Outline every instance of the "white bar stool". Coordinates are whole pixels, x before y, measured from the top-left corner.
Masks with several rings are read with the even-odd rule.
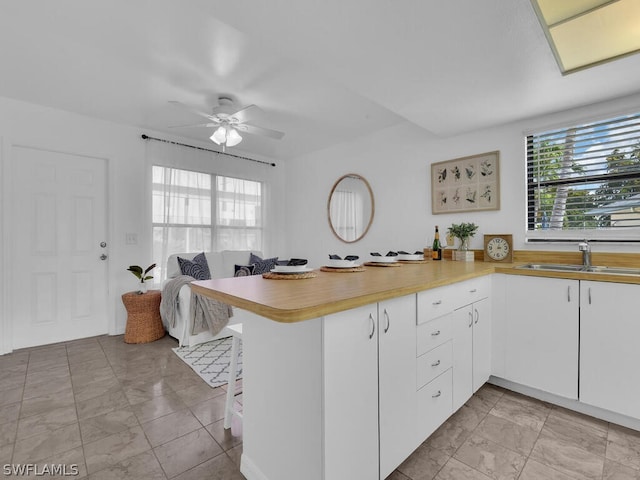
[[[224,429],[228,429],[231,428],[231,420],[234,415],[242,421],[242,412],[234,409],[235,395],[237,375],[237,368],[239,349],[242,338],[242,324],[233,324],[226,327],[228,331],[232,334],[232,342],[231,355],[229,367],[229,379],[227,389],[225,410],[224,423]]]

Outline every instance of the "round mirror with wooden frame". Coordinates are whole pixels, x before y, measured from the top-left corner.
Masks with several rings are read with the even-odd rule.
[[[366,235],[373,221],[375,210],[374,196],[371,187],[365,178],[357,174],[350,173],[342,176],[334,184],[329,196],[327,209],[330,228],[336,237],[346,243],[353,243],[358,241]]]

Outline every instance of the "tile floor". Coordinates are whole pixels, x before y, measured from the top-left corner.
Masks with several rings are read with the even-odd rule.
[[[75,478],[104,479],[207,479],[234,480],[245,478],[238,472],[243,438],[224,430],[222,424],[225,388],[211,389],[170,350],[177,343],[169,337],[145,345],[126,345],[121,336],[105,336],[19,351],[0,358],[0,478],[26,478],[8,475],[4,466],[28,463],[78,465],[79,474]],[[455,480],[478,479],[562,480],[567,479],[640,480],[640,433],[566,410],[486,384],[457,412],[413,453],[387,480]]]

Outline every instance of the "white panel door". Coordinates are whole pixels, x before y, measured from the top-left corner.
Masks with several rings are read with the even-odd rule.
[[[11,280],[9,284],[13,330],[13,349],[52,343],[107,333],[107,260],[99,258],[108,251],[100,242],[106,242],[106,161],[102,159],[15,146],[11,153],[13,173],[11,251]]]

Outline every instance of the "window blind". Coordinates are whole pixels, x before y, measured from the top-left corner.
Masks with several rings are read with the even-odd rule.
[[[619,230],[640,226],[640,113],[595,122],[527,135],[527,217],[528,231],[559,230]]]

